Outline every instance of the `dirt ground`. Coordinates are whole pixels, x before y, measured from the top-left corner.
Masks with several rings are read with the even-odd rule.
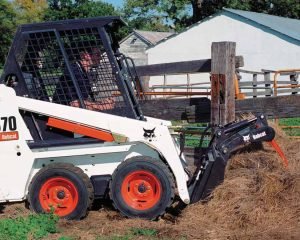
[[[277,136],[277,141],[289,159],[289,165],[287,169],[283,168],[282,161],[268,144],[264,144],[262,149],[244,149],[233,156],[227,169],[225,182],[214,191],[212,199],[205,203],[198,203],[187,207],[180,211],[175,208],[158,221],[147,221],[136,219],[127,219],[121,216],[109,206],[96,206],[83,221],[70,221],[60,220],[59,225],[61,233],[53,235],[48,239],[57,239],[61,236],[71,236],[77,239],[94,239],[98,236],[124,235],[132,228],[149,228],[158,230],[158,238],[167,239],[228,239],[232,240],[243,239],[300,239],[300,141],[288,139],[279,129]],[[0,211],[0,219],[30,214],[23,204],[4,205]]]

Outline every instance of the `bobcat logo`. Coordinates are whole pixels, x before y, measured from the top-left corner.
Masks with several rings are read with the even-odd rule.
[[[148,130],[143,128],[144,132],[144,135],[142,135],[146,138],[150,138],[149,141],[151,141],[153,140],[151,139],[156,137],[154,132],[155,130],[155,128],[151,129],[153,130]]]
[[[247,136],[243,136],[243,141],[247,143],[248,142],[250,142],[250,135],[245,135]]]

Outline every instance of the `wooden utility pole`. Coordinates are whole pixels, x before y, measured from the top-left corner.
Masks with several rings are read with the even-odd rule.
[[[224,125],[235,120],[235,90],[234,86],[235,66],[236,43],[232,42],[214,42],[211,49],[212,53],[211,66],[211,123],[214,125]]]

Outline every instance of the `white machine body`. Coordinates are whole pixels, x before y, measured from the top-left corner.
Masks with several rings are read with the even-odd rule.
[[[175,140],[171,135],[169,128],[171,122],[147,117],[147,121],[142,121],[78,108],[41,101],[24,97],[18,97],[13,89],[0,84],[0,146],[2,166],[0,169],[0,202],[20,201],[25,200],[28,192],[28,187],[32,178],[43,167],[54,162],[60,162],[71,163],[80,168],[90,177],[96,175],[112,175],[115,170],[120,163],[134,156],[148,156],[165,161],[171,170],[174,176],[179,197],[188,205],[190,199],[187,185],[188,177],[184,169],[185,160],[183,156],[179,157],[180,153],[179,147]],[[99,129],[103,129],[109,131],[113,134],[121,135],[126,137],[126,141],[122,142],[109,142],[80,145],[76,145],[52,147],[43,147],[35,149],[31,149],[29,145],[33,140],[31,135],[19,111],[27,111],[58,119]],[[150,137],[144,137],[145,129],[155,129],[155,134]]]

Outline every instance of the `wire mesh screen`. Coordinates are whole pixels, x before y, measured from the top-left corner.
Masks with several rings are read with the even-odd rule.
[[[86,108],[90,110],[109,112],[117,115],[126,116],[128,112],[125,102],[117,83],[117,80],[108,57],[108,53],[104,47],[97,28],[84,28],[80,29],[65,30],[56,32],[53,30],[26,34],[25,39],[26,43],[22,61],[18,61],[29,92],[29,97],[50,102],[72,106]]]

